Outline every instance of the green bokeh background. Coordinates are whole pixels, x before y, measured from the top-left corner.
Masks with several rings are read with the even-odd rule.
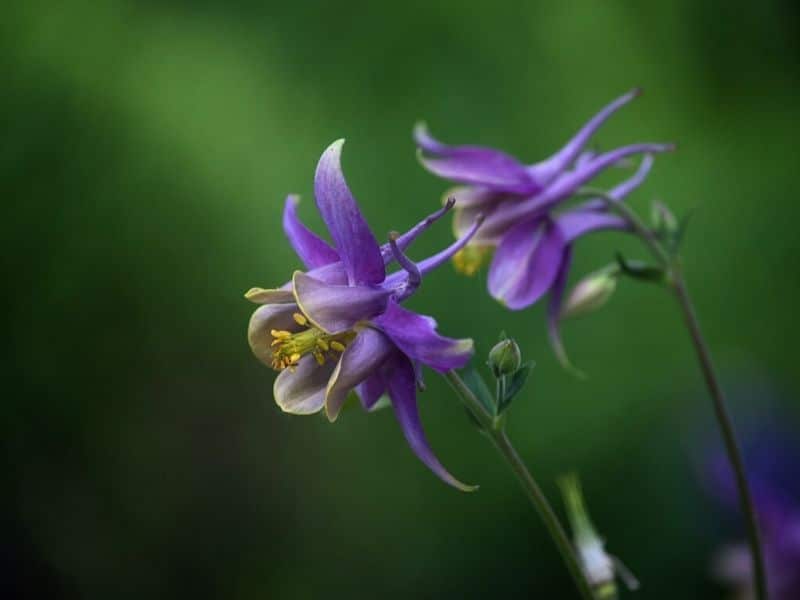
[[[3,365],[3,585],[22,598],[39,591],[58,598],[573,598],[572,587],[551,543],[514,481],[439,378],[430,373],[420,409],[433,447],[454,475],[482,486],[475,495],[457,493],[438,482],[410,453],[389,410],[371,415],[351,409],[333,427],[320,418],[287,417],[272,402],[272,372],[252,358],[244,336],[252,306],[241,297],[248,287],[281,284],[299,264],[280,231],[280,211],[287,192],[302,193],[301,216],[320,230],[311,195],[315,161],[331,140],[346,137],[343,169],[375,232],[404,229],[435,207],[446,185],[418,166],[409,131],[421,117],[445,140],[499,146],[531,162],[546,156],[602,105],[637,84],[647,91],[594,137],[600,149],[634,141],[677,141],[680,151],[661,158],[631,204],[644,212],[655,197],[694,215],[684,251],[689,280],[720,368],[731,391],[756,379],[789,391],[798,384],[797,174],[800,113],[800,16],[795,2],[454,2],[437,3],[93,1],[6,3],[0,11],[2,230],[6,356]],[[437,317],[442,333],[473,337],[484,353],[504,328],[539,365],[511,415],[509,431],[554,500],[558,473],[579,469],[595,520],[613,550],[642,579],[644,598],[722,598],[707,574],[713,549],[740,534],[704,496],[697,474],[699,440],[715,442],[706,398],[675,305],[657,288],[625,282],[606,311],[566,325],[565,338],[573,358],[592,377],[578,382],[558,367],[546,343],[542,305],[521,313],[506,312],[485,293],[485,274],[470,280],[445,267],[427,280],[410,305]],[[606,233],[580,243],[574,275],[609,263],[616,249],[644,257],[634,241]],[[443,222],[415,245],[412,256],[423,257],[451,238]],[[783,393],[780,409],[792,415],[796,397]]]

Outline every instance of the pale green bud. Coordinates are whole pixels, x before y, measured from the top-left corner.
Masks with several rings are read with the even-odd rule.
[[[505,375],[511,375],[517,372],[520,368],[522,359],[520,348],[514,340],[509,338],[501,341],[492,348],[489,354],[487,363],[495,377],[499,377]]]
[[[679,225],[677,218],[675,216],[665,204],[659,201],[654,201],[651,208],[651,217],[654,229],[671,235],[678,231]]]
[[[616,290],[619,273],[618,265],[612,265],[599,271],[594,272],[577,283],[570,293],[562,308],[560,315],[561,320],[590,313],[604,306]]]

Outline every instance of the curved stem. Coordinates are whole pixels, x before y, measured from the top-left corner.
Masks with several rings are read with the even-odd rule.
[[[564,529],[546,497],[512,444],[506,433],[488,413],[480,402],[455,371],[449,371],[444,375],[456,393],[490,439],[516,475],[526,494],[544,523],[570,573],[583,600],[594,600],[594,595],[574,549]]]
[[[757,600],[768,600],[767,578],[763,550],[756,509],[748,483],[741,453],[730,414],[727,409],[725,397],[711,357],[710,351],[700,328],[699,321],[689,295],[679,260],[670,256],[653,233],[634,212],[622,202],[615,202],[602,192],[599,196],[606,200],[610,209],[616,211],[627,220],[633,230],[642,240],[665,269],[668,284],[674,292],[679,304],[713,403],[715,414],[724,443],[729,462],[735,475],[741,510],[745,518],[754,574],[754,585]]]
[[[713,364],[709,349],[701,330],[694,307],[689,296],[685,281],[679,266],[673,266],[671,273],[672,284],[698,357],[705,381],[713,401],[715,413],[722,435],[730,463],[733,469],[739,494],[741,510],[745,517],[749,544],[751,550],[756,593],[758,600],[768,600],[768,591],[764,558],[756,508],[748,484],[741,452],[736,437],[732,420],[726,406],[726,401]]]
[[[669,267],[672,262],[669,255],[663,248],[654,234],[645,224],[634,211],[623,202],[617,200],[601,190],[596,190],[593,188],[584,188],[578,196],[596,197],[606,202],[609,209],[616,212],[628,222],[632,229],[642,240],[648,247],[659,262],[665,267]]]

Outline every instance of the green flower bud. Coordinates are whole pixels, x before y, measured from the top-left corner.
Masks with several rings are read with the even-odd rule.
[[[561,319],[587,314],[601,308],[611,297],[616,290],[619,273],[619,266],[611,265],[586,277],[576,284],[563,306],[560,315]]]
[[[618,559],[607,552],[605,548],[605,542],[596,531],[586,507],[579,479],[575,474],[570,474],[558,479],[573,535],[573,542],[583,569],[598,600],[616,600],[618,596],[616,578],[620,577],[629,589],[634,590],[639,587],[639,583],[630,571]]]
[[[667,206],[659,201],[654,201],[651,208],[651,217],[654,229],[659,232],[662,232],[671,235],[677,232],[679,228],[679,223],[677,219]]]
[[[495,377],[514,374],[520,369],[522,359],[520,348],[514,340],[509,338],[501,341],[492,348],[489,354],[487,363]]]

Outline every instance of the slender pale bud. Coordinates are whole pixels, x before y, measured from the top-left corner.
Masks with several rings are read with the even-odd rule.
[[[520,348],[514,340],[509,338],[501,341],[492,348],[489,354],[487,363],[496,378],[505,375],[511,375],[517,372],[520,368],[522,359]]]
[[[578,477],[573,473],[560,478],[559,482],[572,531],[574,544],[582,566],[598,600],[616,600],[618,596],[616,576],[620,577],[631,590],[638,589],[638,581],[620,561],[605,550],[605,541],[594,528],[584,501],[582,489]]]
[[[579,480],[574,473],[561,478],[559,482],[573,533],[573,541],[587,577],[598,598],[609,599],[617,597],[614,569],[614,562],[611,556],[607,554],[604,548],[604,541],[596,532],[592,524],[585,506]]]
[[[611,265],[587,276],[576,284],[564,304],[560,314],[561,320],[590,313],[597,310],[606,304],[615,292],[620,269],[618,265]]]
[[[679,229],[679,222],[675,216],[665,204],[659,201],[653,201],[651,209],[651,216],[653,227],[656,231],[662,231],[673,235]]]

